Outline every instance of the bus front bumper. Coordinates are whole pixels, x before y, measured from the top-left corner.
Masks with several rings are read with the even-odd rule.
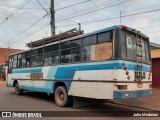
[[[150,90],[146,90],[132,91],[114,91],[113,96],[114,94],[114,99],[122,99],[125,98],[123,99],[128,98],[135,98],[147,96],[151,96],[153,93],[151,88]]]

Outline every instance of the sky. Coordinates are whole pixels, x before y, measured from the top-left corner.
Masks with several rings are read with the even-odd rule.
[[[55,7],[56,29],[56,34],[75,28],[78,28],[78,23],[82,23],[82,28],[86,34],[87,33],[92,32],[97,30],[115,25],[120,25],[120,18],[114,19],[109,18],[119,17],[121,11],[121,24],[131,27],[140,31],[149,37],[151,42],[155,43],[160,44],[160,0],[55,0]],[[19,49],[25,49],[23,50],[29,49],[26,47],[26,43],[44,38],[51,36],[50,21],[50,17],[46,11],[49,13],[50,4],[50,0],[38,0],[44,6],[45,10],[38,4],[37,0],[0,0],[0,47],[9,47]],[[16,11],[18,7],[25,2],[26,4],[24,7],[17,11]],[[137,15],[127,16],[129,17],[122,17],[132,14],[136,13]],[[8,16],[15,11],[14,16]],[[82,4],[74,5],[78,3]],[[94,21],[100,21],[98,22],[92,22]],[[144,13],[142,14],[137,14],[138,13]]]

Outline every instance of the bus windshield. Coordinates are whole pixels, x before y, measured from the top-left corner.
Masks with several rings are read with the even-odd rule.
[[[121,41],[122,54],[122,58],[125,58],[133,60],[137,60],[138,57],[138,60],[146,62],[150,62],[149,46],[149,44],[148,40],[143,38],[143,37],[138,35],[136,38],[136,34],[131,32],[126,31],[122,31],[121,34],[122,43]]]

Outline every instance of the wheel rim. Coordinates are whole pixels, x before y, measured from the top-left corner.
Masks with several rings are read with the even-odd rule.
[[[58,91],[57,94],[57,102],[59,103],[63,103],[65,98],[64,93],[62,91]]]

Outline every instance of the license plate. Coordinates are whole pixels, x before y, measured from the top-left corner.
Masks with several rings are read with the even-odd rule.
[[[137,83],[137,87],[139,88],[143,88],[143,83]]]
[[[146,78],[146,76],[145,72],[135,72],[135,78],[139,78],[144,79]]]

